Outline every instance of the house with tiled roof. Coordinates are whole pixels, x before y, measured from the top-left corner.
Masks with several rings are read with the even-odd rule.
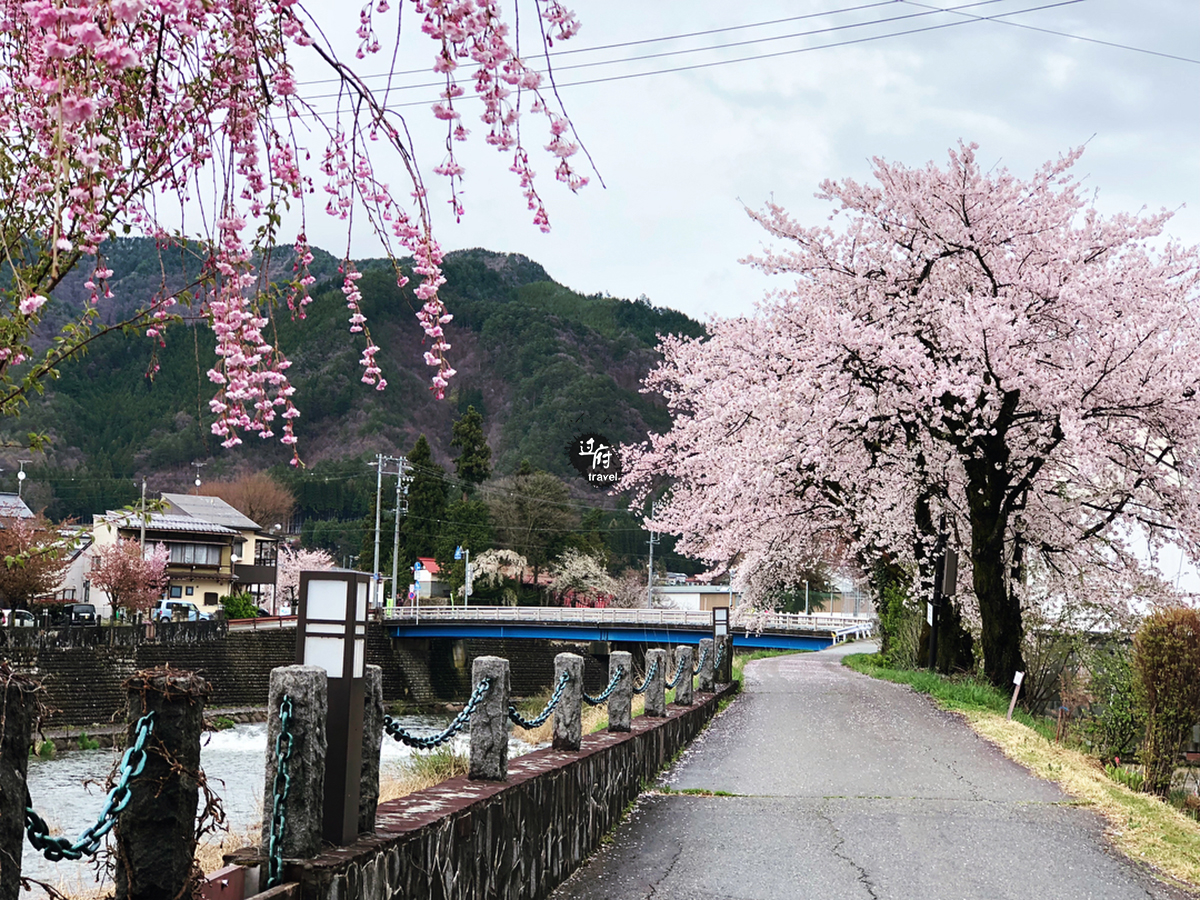
[[[94,517],[93,534],[96,552],[121,538],[139,540],[143,532],[146,546],[164,543],[168,550],[168,597],[190,600],[207,613],[219,608],[222,598],[243,591],[258,595],[262,606],[275,585],[277,538],[218,497],[163,493],[164,510],[143,516],[126,511],[110,511]],[[105,602],[102,592],[94,591],[93,602]]]

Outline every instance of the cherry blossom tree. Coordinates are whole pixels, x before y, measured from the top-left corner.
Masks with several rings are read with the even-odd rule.
[[[94,564],[89,577],[92,585],[108,594],[114,613],[122,608],[131,612],[151,609],[157,602],[169,582],[166,574],[169,552],[165,544],[157,543],[147,554],[136,540],[119,538],[115,543],[99,548],[94,555]]]
[[[279,599],[295,611],[299,596],[300,575],[301,571],[326,570],[334,568],[334,560],[327,551],[319,549],[304,549],[281,546],[277,555],[276,572],[276,588]]]
[[[182,299],[194,302],[217,336],[216,362],[207,374],[216,387],[213,431],[234,447],[248,433],[295,443],[290,361],[271,336],[276,301],[303,319],[310,283],[305,205],[320,190],[326,214],[375,233],[389,257],[411,255],[434,390],[440,398],[452,373],[444,327],[451,317],[438,295],[442,260],[424,184],[404,120],[390,103],[391,75],[377,91],[360,67],[339,58],[321,23],[294,0],[0,0],[0,209],[4,262],[12,276],[0,299],[10,310],[0,321],[0,414],[11,415],[65,361],[106,330],[135,327],[161,343]],[[518,52],[519,39],[493,0],[369,0],[359,14],[357,59],[376,57],[391,41],[391,72],[399,52],[401,14],[432,41],[428,62],[442,90],[431,112],[446,128],[443,160],[432,170],[452,185],[451,214],[462,215],[462,168],[454,148],[469,135],[461,110],[469,92],[480,101],[484,140],[506,156],[537,227],[549,228],[521,125],[522,110],[544,118],[555,177],[573,191],[587,183],[569,161],[579,148],[564,112],[547,87],[548,56],[539,67]],[[114,274],[105,249],[119,233],[149,234],[164,246],[191,238],[197,280],[179,289],[164,275],[160,292],[135,299],[136,311],[118,322],[107,309]],[[79,317],[63,326],[48,350],[34,352],[35,332],[56,286],[77,266],[86,271],[90,302]],[[341,272],[351,332],[362,335],[362,380],[380,390],[386,385],[362,308],[348,241]],[[576,33],[578,21],[556,0],[533,5],[541,50]],[[331,96],[309,98],[296,73],[323,67],[337,84]],[[267,278],[276,246],[292,248],[292,278],[279,290]],[[292,206],[301,210],[299,233],[282,233],[282,214]],[[379,173],[399,172],[402,183],[394,188]],[[396,263],[397,283],[408,281]]]
[[[42,517],[38,516],[33,518],[0,517],[0,593],[6,606],[25,609],[34,598],[52,592],[59,586],[69,562],[70,551],[69,542]]]
[[[502,549],[489,549],[479,554],[472,563],[473,584],[485,588],[498,587],[503,588],[502,597],[505,604],[516,605],[518,598],[517,590],[507,586],[505,582],[515,582],[518,588],[528,567],[528,561],[524,556],[514,550]]]
[[[617,582],[608,572],[602,560],[596,556],[568,548],[553,561],[551,568],[551,589],[558,595],[560,602],[572,601],[574,605],[594,605],[601,600],[610,601],[617,589]]]
[[[984,171],[971,144],[951,152],[947,167],[910,168],[875,159],[875,184],[826,181],[819,196],[838,204],[829,226],[804,228],[776,204],[751,215],[784,245],[750,261],[767,273],[791,276],[791,287],[768,298],[757,317],[717,323],[710,341],[667,340],[662,364],[647,385],[664,393],[676,416],[672,431],[653,438],[630,468],[626,484],[647,491],[661,472],[674,479],[670,502],[652,524],[684,535],[680,548],[723,563],[740,556],[754,569],[783,554],[801,560],[831,536],[857,549],[917,565],[942,537],[966,550],[966,587],[977,607],[986,676],[996,685],[1008,684],[1022,661],[1022,603],[1085,595],[1089,604],[1119,608],[1136,592],[1153,595],[1164,587],[1138,549],[1173,542],[1195,559],[1200,547],[1195,481],[1200,457],[1200,337],[1195,319],[1200,253],[1161,236],[1169,214],[1101,216],[1071,173],[1081,150],[1048,163],[1025,181],[1000,168]]]

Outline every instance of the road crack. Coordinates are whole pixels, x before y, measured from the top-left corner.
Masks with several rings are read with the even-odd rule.
[[[647,900],[657,894],[657,888],[662,882],[668,878],[681,857],[683,853],[683,845],[680,841],[677,845],[676,852],[664,871],[658,878],[648,885],[649,891],[646,895]]]
[[[827,811],[825,804],[817,808],[817,816],[827,824],[836,840],[836,842],[831,849],[834,856],[848,864],[857,874],[857,879],[864,887],[872,900],[879,900],[879,896],[876,892],[875,887],[871,881],[865,868],[859,864],[843,850],[845,839],[838,828],[832,817]]]

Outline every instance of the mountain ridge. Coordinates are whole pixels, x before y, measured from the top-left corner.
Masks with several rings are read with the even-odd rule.
[[[307,463],[408,452],[419,434],[427,434],[437,463],[450,466],[450,425],[470,405],[481,411],[497,474],[512,474],[523,459],[578,484],[563,448],[579,432],[598,429],[614,442],[633,442],[670,425],[662,400],[640,393],[641,380],[658,359],[656,334],[704,335],[704,326],[676,311],[602,295],[583,296],[553,281],[541,265],[527,257],[475,248],[447,254],[442,295],[454,318],[446,327],[456,374],[444,401],[435,401],[428,388],[431,369],[424,364],[425,338],[413,314],[419,305],[410,286],[398,288],[389,260],[360,261],[362,302],[389,386],[379,393],[360,383],[362,337],[347,334],[347,313],[334,257],[315,251],[313,300],[302,323],[277,310],[268,332],[294,363],[289,373],[297,390],[299,452]],[[61,515],[83,513],[82,479],[123,484],[123,496],[134,479],[149,474],[162,489],[186,489],[202,461],[205,479],[224,478],[285,463],[292,454],[276,440],[246,439],[244,446],[226,451],[211,433],[207,402],[215,390],[205,374],[214,361],[212,333],[203,325],[173,324],[156,356],[160,368],[152,382],[142,375],[152,360],[152,342],[141,336],[106,335],[86,356],[63,365],[61,375],[22,417],[4,422],[8,438],[32,429],[46,431],[54,439],[50,452],[34,467],[49,490],[45,505]],[[125,275],[114,281],[113,292],[128,297],[187,282],[187,259],[167,275],[152,241],[119,241]],[[72,273],[47,307],[51,326],[85,301],[81,274]],[[271,264],[271,272],[291,271],[291,259],[281,252]],[[77,502],[53,484],[73,479]]]

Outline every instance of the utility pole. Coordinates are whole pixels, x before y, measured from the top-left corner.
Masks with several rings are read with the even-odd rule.
[[[397,473],[402,480],[409,465],[406,458],[389,456],[379,453],[376,460],[367,464],[377,468],[377,483],[375,509],[374,555],[372,574],[371,608],[376,608],[382,605],[382,579],[380,569],[382,480],[387,463],[400,463]],[[395,561],[393,567],[393,598],[396,590],[395,581]],[[397,503],[397,535],[396,548],[398,553],[398,511],[401,504]],[[407,482],[403,492],[407,495]]]
[[[370,606],[373,608],[378,606],[380,582],[380,538],[381,516],[381,499],[384,455],[379,452],[376,462],[368,465],[374,465],[377,470],[377,485],[375,505],[374,556],[372,572],[373,575]]]
[[[143,476],[141,487],[141,513],[139,519],[140,523],[139,544],[144,559],[146,510],[145,498],[146,492],[146,480]]]
[[[395,608],[398,591],[398,564],[400,519],[402,515],[407,515],[408,509],[407,495],[412,479],[411,472],[411,465],[405,457],[400,457],[397,476],[394,529],[391,608]]]
[[[653,529],[649,529],[649,566],[648,589],[648,608],[653,608],[653,589],[654,569],[653,565],[654,555],[654,548],[658,541],[657,533]],[[660,510],[662,505],[660,501],[655,501],[652,506],[651,517],[657,516]]]

